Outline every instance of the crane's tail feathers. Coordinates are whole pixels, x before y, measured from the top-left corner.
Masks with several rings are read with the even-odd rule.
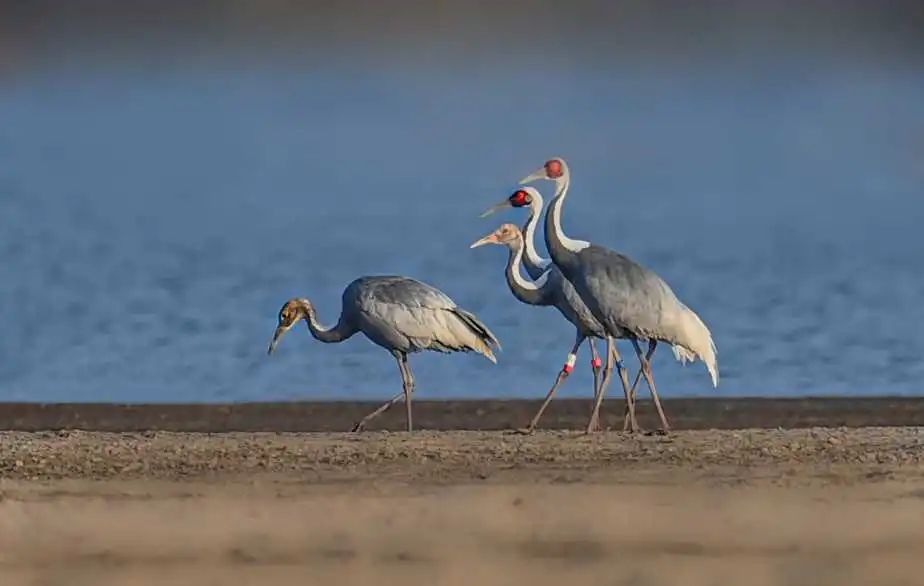
[[[481,354],[494,363],[496,363],[496,358],[493,350],[500,350],[501,346],[500,342],[490,329],[473,314],[457,307],[452,310],[474,335],[472,346],[473,350]]]
[[[704,362],[711,377],[713,386],[718,387],[719,375],[717,360],[717,350],[709,330],[696,313],[688,308],[684,307],[680,320],[682,336],[676,342],[674,346],[674,356],[683,363],[698,358]]]
[[[676,344],[672,346],[672,351],[675,358],[678,361],[683,365],[694,362],[696,359],[696,355],[692,352],[681,346]]]

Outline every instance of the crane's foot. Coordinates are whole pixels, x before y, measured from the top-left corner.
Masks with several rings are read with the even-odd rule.
[[[354,425],[351,431],[351,432],[356,433],[361,432],[365,430],[365,423],[364,421],[360,421]]]
[[[525,428],[518,429],[518,433],[525,435],[531,435],[536,431],[541,413],[537,414]]]
[[[670,436],[670,428],[660,428],[651,431],[643,432],[645,436]]]
[[[632,434],[636,434],[643,433],[638,423],[636,418],[627,413],[624,420],[623,432],[627,432]]]
[[[625,424],[622,432],[633,435],[637,435],[645,433],[635,421]]]
[[[628,432],[632,431],[631,426],[631,421],[629,416],[627,412],[624,417],[624,423],[622,431],[624,432]],[[637,423],[636,425],[636,431],[637,429]]]
[[[587,428],[585,429],[585,433],[588,434],[598,433],[604,431],[600,423],[599,418],[593,418],[588,424]]]

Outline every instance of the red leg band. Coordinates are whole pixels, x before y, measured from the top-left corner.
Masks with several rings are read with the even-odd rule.
[[[603,360],[598,357],[594,358],[591,362],[593,368],[596,369],[602,367],[602,361]]]
[[[569,374],[573,371],[574,367],[573,366],[569,364],[565,364],[562,370],[565,374]]]

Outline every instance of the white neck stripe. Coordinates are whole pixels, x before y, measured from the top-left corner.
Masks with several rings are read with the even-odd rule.
[[[519,247],[514,254],[511,271],[514,282],[520,287],[526,290],[533,291],[537,291],[543,287],[547,282],[549,271],[544,272],[539,278],[534,281],[530,281],[523,278],[521,271],[521,264],[523,253],[523,247]]]
[[[573,253],[577,253],[590,246],[589,242],[570,238],[563,232],[561,224],[561,211],[570,186],[570,174],[566,173],[560,178],[556,180],[556,198],[558,198],[557,205],[553,208],[552,213],[553,227],[557,235],[559,240],[564,247]]]
[[[538,252],[535,245],[535,229],[541,217],[543,206],[543,201],[537,192],[530,210],[530,214],[524,231],[525,255],[529,262],[534,266],[544,268],[548,268],[552,263],[551,259],[543,258]]]

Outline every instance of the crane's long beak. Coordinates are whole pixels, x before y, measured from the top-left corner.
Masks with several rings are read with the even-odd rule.
[[[504,209],[513,207],[508,198],[500,202],[488,209],[479,216],[482,218],[484,218]]]
[[[279,325],[276,329],[274,333],[273,337],[268,349],[268,355],[271,355],[275,350],[279,342],[283,336],[292,326]]]
[[[529,184],[541,179],[546,179],[547,177],[546,171],[544,167],[541,167],[534,172],[520,180],[519,183],[522,185]]]
[[[482,246],[488,244],[496,244],[497,240],[496,236],[492,233],[484,237],[473,243],[470,247],[471,249]]]

